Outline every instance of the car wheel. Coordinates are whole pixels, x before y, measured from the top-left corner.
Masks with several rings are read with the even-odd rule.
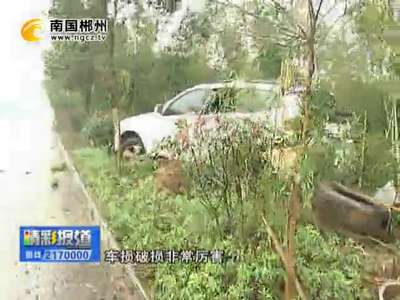
[[[125,139],[122,140],[121,145],[121,153],[123,158],[125,158],[129,159],[145,153],[145,150],[142,142],[139,136],[130,136]]]

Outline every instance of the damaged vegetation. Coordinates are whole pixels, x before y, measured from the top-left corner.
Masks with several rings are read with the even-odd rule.
[[[99,208],[123,248],[139,250],[168,249],[222,249],[226,256],[237,257],[220,263],[138,265],[134,267],[155,299],[394,299],[399,296],[399,208],[395,200],[398,194],[400,157],[398,122],[400,109],[396,96],[379,87],[379,83],[400,75],[394,64],[394,54],[382,40],[380,29],[390,21],[386,4],[367,1],[362,9],[346,3],[342,26],[334,29],[330,22],[323,22],[324,1],[315,7],[313,1],[304,1],[305,7],[284,7],[276,2],[255,1],[259,6],[242,8],[228,2],[226,11],[219,3],[208,5],[203,13],[185,23],[185,38],[168,51],[153,52],[157,23],[139,9],[129,25],[114,23],[112,40],[99,45],[58,44],[46,54],[46,87],[62,129],[87,140],[86,146],[74,151],[74,159],[87,187],[95,197]],[[239,109],[242,100],[252,101],[233,88],[216,92],[193,123],[179,122],[177,135],[163,141],[154,154],[138,156],[117,165],[111,149],[115,118],[151,111],[156,103],[198,83],[229,79],[253,79],[260,76],[264,79],[279,79],[281,96],[291,89],[301,86],[302,114],[278,128],[265,116],[257,120],[228,116]],[[93,3],[82,11],[80,1],[58,0],[53,14],[73,16],[76,10],[103,18],[107,13],[107,7]],[[348,40],[347,23],[350,19],[354,40]],[[114,80],[115,74],[123,75],[123,87]],[[375,197],[376,189],[386,185],[389,189]],[[233,11],[239,19],[229,24],[229,16]],[[297,15],[298,11],[307,12],[306,21]]]
[[[88,186],[92,188],[118,237],[124,247],[139,249],[223,249],[228,254],[239,252],[240,261],[236,262],[229,261],[221,265],[211,264],[138,266],[139,273],[148,281],[158,299],[177,297],[185,299],[192,295],[201,295],[206,298],[253,299],[283,298],[285,287],[285,274],[289,267],[285,250],[287,222],[292,185],[289,180],[293,165],[297,159],[300,137],[294,133],[280,132],[263,122],[247,119],[239,120],[216,114],[217,126],[210,128],[205,125],[202,114],[192,126],[182,124],[176,136],[164,141],[156,152],[164,154],[158,161],[144,157],[124,162],[123,177],[118,177],[112,157],[103,150],[88,149],[78,153],[77,160],[85,178],[89,179]],[[376,162],[368,160],[362,162],[368,142],[363,145],[363,122],[355,118],[348,133],[338,137],[315,136],[309,146],[309,151],[300,166],[302,200],[296,236],[296,288],[303,299],[374,299],[381,266],[375,260],[377,256],[396,258],[398,251],[396,245],[388,246],[388,242],[393,243],[392,216],[387,208],[382,207],[372,198],[333,182],[343,182],[345,173],[347,185],[357,188],[362,168],[373,168]],[[350,136],[356,138],[357,142],[348,146]],[[364,178],[364,184],[377,184]],[[227,109],[221,108],[223,112],[232,109],[230,101]],[[325,132],[322,128],[315,132]],[[324,184],[327,179],[332,183]]]

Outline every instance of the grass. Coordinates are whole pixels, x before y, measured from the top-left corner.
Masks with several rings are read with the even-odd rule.
[[[252,286],[256,286],[259,293],[263,299],[280,299],[280,292],[278,286],[285,276],[285,272],[262,227],[257,227],[259,247],[253,248],[242,247],[231,237],[217,238],[214,225],[204,208],[194,196],[189,199],[187,195],[169,196],[155,192],[153,175],[154,165],[152,160],[135,161],[125,164],[121,176],[117,174],[114,158],[107,153],[106,149],[85,148],[73,153],[79,171],[91,193],[94,195],[100,210],[123,248],[141,250],[164,249],[222,249],[230,254],[240,249],[242,260],[236,263],[230,262],[222,265],[208,264],[180,264],[140,265],[136,267],[139,274],[154,291],[159,299],[251,299]],[[300,279],[309,290],[310,296],[320,299],[369,299],[359,297],[366,294],[362,283],[363,255],[351,240],[342,238],[335,234],[321,234],[317,228],[312,225],[300,225],[297,236],[298,266]],[[342,249],[347,249],[347,255],[342,255]]]

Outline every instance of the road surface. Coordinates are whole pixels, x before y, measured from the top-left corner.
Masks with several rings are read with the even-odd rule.
[[[47,1],[21,1],[9,2],[1,19],[2,37],[2,45],[0,49],[0,64],[2,68],[0,75],[0,233],[1,240],[0,253],[0,299],[8,300],[27,299],[83,299],[105,299],[138,299],[127,285],[121,268],[104,265],[51,265],[19,263],[19,243],[18,234],[20,225],[99,225],[90,219],[86,201],[79,187],[72,178],[70,170],[53,175],[51,167],[62,163],[63,159],[57,146],[55,135],[52,128],[54,114],[41,87],[43,76],[43,66],[40,54],[47,45],[45,41],[32,44],[23,41],[19,35],[20,27],[25,20],[39,16],[43,10],[48,8]],[[58,179],[59,187],[54,189],[51,183]]]

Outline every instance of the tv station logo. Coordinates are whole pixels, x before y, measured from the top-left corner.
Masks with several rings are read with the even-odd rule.
[[[81,42],[98,41],[105,41],[107,36],[108,26],[108,19],[50,19],[50,36],[52,41],[77,41]]]
[[[23,225],[20,229],[20,262],[53,262],[76,263],[100,263],[100,226],[35,226],[29,227]]]
[[[51,19],[46,22],[39,18],[35,18],[26,21],[22,26],[21,31],[21,35],[24,40],[30,42],[37,42],[41,40],[46,36],[49,36],[51,41],[66,42],[70,41],[83,42],[102,42],[106,40],[108,31],[108,19],[94,19],[90,18],[82,19]]]

